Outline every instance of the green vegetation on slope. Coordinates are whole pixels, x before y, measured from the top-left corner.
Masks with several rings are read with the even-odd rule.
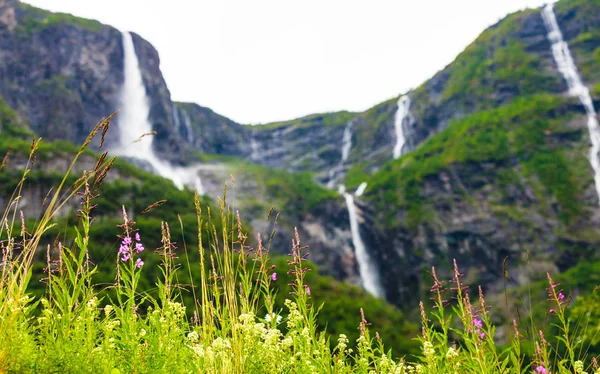
[[[512,14],[508,16],[495,26],[490,28],[485,31],[455,59],[450,68],[448,81],[442,94],[444,101],[453,98],[459,101],[469,100],[476,103],[480,109],[489,109],[499,100],[502,92],[509,92],[514,96],[523,96],[533,94],[537,92],[552,92],[559,77],[543,70],[539,58],[525,51],[524,46],[514,35],[515,31],[521,29],[524,19],[538,10],[530,10]]]
[[[543,187],[539,200],[546,200],[547,193],[559,203],[559,217],[566,223],[570,222],[582,213],[581,202],[583,186],[589,183],[589,174],[583,180],[577,179],[574,171],[568,166],[573,162],[580,162],[585,159],[585,150],[569,151],[557,139],[573,137],[577,140],[581,137],[581,132],[568,126],[568,120],[573,116],[562,108],[562,99],[549,96],[534,96],[519,99],[504,107],[477,113],[461,120],[454,121],[443,131],[432,137],[415,151],[387,164],[369,180],[368,198],[376,201],[381,211],[385,211],[390,223],[396,213],[395,209],[383,209],[390,206],[408,210],[412,224],[417,224],[422,220],[427,202],[423,198],[421,190],[427,177],[435,175],[444,170],[449,170],[453,164],[486,163],[496,165],[496,171],[520,165],[530,178],[538,178]],[[496,173],[496,185],[502,185],[503,173]]]
[[[240,161],[230,165],[233,175],[249,173],[264,186],[265,190],[264,196],[268,196],[271,203],[280,211],[284,209],[290,212],[305,212],[310,210],[323,200],[339,198],[338,194],[319,185],[313,179],[312,173],[296,173],[292,174],[283,170],[273,169],[255,164]]]
[[[254,129],[261,130],[271,130],[283,127],[290,126],[306,127],[312,125],[321,124],[327,127],[330,126],[340,126],[344,125],[354,117],[356,113],[344,111],[338,112],[314,114],[291,120],[276,122],[253,126]]]
[[[104,27],[107,27],[97,21],[74,16],[66,13],[55,13],[34,7],[28,4],[20,2],[19,7],[23,13],[23,17],[20,21],[16,31],[25,35],[28,35],[39,32],[56,25],[70,25],[82,28],[91,31],[98,31]]]

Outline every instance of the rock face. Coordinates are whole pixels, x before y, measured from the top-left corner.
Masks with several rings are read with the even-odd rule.
[[[81,144],[98,120],[118,110],[121,104],[120,91],[123,81],[123,50],[121,33],[113,27],[63,14],[47,12],[13,0],[0,0],[0,94],[11,108],[15,110],[22,121],[28,123],[35,133],[50,140],[62,139]],[[154,128],[160,135],[155,143],[160,154],[168,159],[177,160],[182,153],[180,145],[184,143],[177,132],[173,130],[173,115],[170,94],[160,71],[158,52],[146,41],[134,33],[133,40],[140,63],[151,106],[151,120]],[[110,145],[118,141],[116,131],[109,131],[107,140]]]
[[[195,149],[204,153],[231,156],[235,156],[245,158],[251,154],[251,142],[250,137],[251,133],[250,129],[214,112],[210,109],[206,108],[194,103],[174,103],[174,113],[178,127],[178,133],[181,134],[186,143]]]
[[[36,134],[49,139],[63,139],[75,142],[81,142],[98,120],[115,111],[120,85],[123,80],[122,68],[123,64],[122,49],[118,30],[92,21],[80,22],[73,17],[45,12],[11,0],[1,0],[0,5],[0,43],[0,93],[4,99],[31,128]]]

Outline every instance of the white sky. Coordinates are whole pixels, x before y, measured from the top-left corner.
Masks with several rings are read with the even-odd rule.
[[[161,59],[161,68],[174,100],[196,102],[242,123],[261,123],[294,118],[312,113],[342,110],[361,111],[419,85],[450,62],[487,27],[511,12],[528,7],[540,6],[548,0],[171,0],[24,0],[30,4],[53,11],[67,12],[78,16],[95,19],[123,30],[134,31],[152,43],[158,49]]]

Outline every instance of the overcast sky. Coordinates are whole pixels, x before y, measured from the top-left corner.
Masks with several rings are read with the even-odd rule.
[[[263,0],[24,0],[35,6],[95,19],[123,30],[134,31],[152,43],[158,49],[161,59],[161,68],[174,100],[196,102],[242,123],[261,123],[294,118],[312,113],[342,110],[361,111],[417,86],[449,63],[488,26],[496,22],[507,14],[524,8],[541,6],[545,0]]]

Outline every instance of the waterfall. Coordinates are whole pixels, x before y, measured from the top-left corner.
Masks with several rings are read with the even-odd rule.
[[[174,122],[176,130],[180,133],[183,128],[184,130],[186,139],[189,144],[193,144],[193,133],[190,122],[189,118],[184,110],[183,113],[183,125],[181,119],[181,112],[179,108],[172,102],[172,109]]]
[[[341,156],[342,154],[341,160],[338,166],[336,166],[329,170],[328,177],[328,182],[326,186],[327,188],[332,189],[334,188],[343,169],[344,164],[347,160],[349,156],[352,145],[352,128],[354,124],[353,121],[349,121],[344,129],[342,140]]]
[[[186,130],[187,136],[187,140],[189,144],[193,144],[194,142],[194,135],[193,131],[188,113],[184,110],[185,111],[179,112],[183,114],[183,123]]]
[[[352,144],[351,142],[352,140],[352,130],[353,122],[349,121],[344,130],[342,142],[342,158],[341,163],[343,164],[348,159],[350,152]]]
[[[349,213],[352,239],[359,268],[359,271],[363,287],[366,291],[376,297],[384,297],[384,292],[380,280],[377,266],[370,257],[363,242],[360,234],[357,210],[354,201],[354,196],[346,191],[344,185],[339,185],[339,192],[344,196],[347,207]],[[364,187],[363,186],[362,191],[366,188],[366,183],[363,183]]]
[[[584,85],[577,71],[577,68],[571,55],[568,45],[564,40],[553,10],[553,4],[547,4],[542,11],[542,17],[548,32],[547,37],[551,45],[553,55],[559,71],[567,83],[569,91],[569,95],[578,97],[585,109],[587,116],[587,124],[592,145],[589,153],[590,162],[594,172],[594,176],[596,191],[600,202],[600,162],[598,155],[600,148],[600,129],[595,110],[588,88]]]
[[[409,110],[410,106],[410,99],[407,95],[403,95],[405,96],[400,97],[397,103],[397,110],[395,116],[395,123],[394,121],[396,136],[396,143],[394,147],[393,154],[394,160],[400,157],[402,153],[402,149],[405,143],[405,139],[403,127],[404,120],[410,120],[410,114]]]
[[[360,197],[364,192],[367,186],[367,182],[362,182],[364,183],[361,183],[355,192],[355,196]]]
[[[152,132],[152,125],[149,120],[150,108],[139,64],[131,34],[123,31],[122,36],[124,55],[124,81],[121,93],[120,104],[121,108],[118,118],[118,124],[120,139],[120,144],[115,152],[119,155],[142,160],[150,164],[156,173],[171,180],[180,190],[185,185],[189,185],[202,187],[198,174],[198,167],[185,168],[181,167],[175,167],[162,160],[155,154],[152,146],[153,140],[153,135],[143,136]]]

